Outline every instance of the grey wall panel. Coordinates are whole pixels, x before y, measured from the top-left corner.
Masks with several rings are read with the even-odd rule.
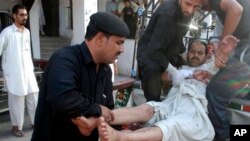
[[[22,2],[22,0],[0,0],[0,10],[5,11],[7,11],[11,12],[12,8],[15,4],[21,4]]]

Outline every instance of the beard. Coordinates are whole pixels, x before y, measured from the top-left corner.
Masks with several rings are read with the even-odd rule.
[[[191,58],[188,60],[189,65],[193,67],[195,67],[199,65],[200,65],[201,62],[199,58],[195,57]]]
[[[182,12],[183,19],[186,20],[190,20],[193,16],[193,14],[187,15],[187,12],[185,15],[185,12]]]
[[[22,20],[20,23],[20,25],[25,26],[27,22],[27,20]]]

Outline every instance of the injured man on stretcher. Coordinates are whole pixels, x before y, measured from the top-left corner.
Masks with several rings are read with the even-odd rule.
[[[206,43],[199,40],[194,40],[189,44],[187,56],[187,65],[182,66],[179,70],[172,70],[182,74],[184,79],[183,79],[174,85],[169,92],[165,100],[161,102],[153,102],[153,101],[142,104],[135,107],[125,107],[112,110],[113,118],[111,121],[106,121],[102,116],[98,119],[92,118],[82,118],[82,122],[87,125],[95,125],[98,121],[98,129],[101,141],[175,141],[212,141],[214,137],[214,130],[207,114],[207,101],[205,96],[205,92],[207,84],[211,78],[218,70],[215,64],[215,57],[211,57],[208,61],[208,51]],[[220,54],[225,58],[232,52],[238,41],[234,36],[227,36],[222,40],[220,44],[224,44],[220,50]],[[130,131],[126,130],[120,131],[114,129],[109,125],[129,125],[134,123],[142,123],[143,127],[134,131]],[[87,128],[78,127],[80,131],[84,134],[84,132]],[[172,79],[176,79],[173,76]]]

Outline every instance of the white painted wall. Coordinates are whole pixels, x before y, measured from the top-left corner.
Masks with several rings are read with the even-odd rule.
[[[40,51],[40,45],[39,28],[39,8],[38,1],[40,0],[35,0],[35,1],[33,5],[30,10],[29,14],[30,20],[30,29],[32,30],[30,30],[32,38],[31,38],[33,54],[33,58],[39,59],[41,58]]]
[[[68,11],[67,7],[69,6],[69,0],[59,0],[59,24],[60,24],[59,28],[59,32],[60,36],[65,37],[71,39],[73,35],[73,33],[72,28],[71,30],[68,26],[69,19],[68,18]]]
[[[98,11],[98,1],[96,0],[93,0],[89,1],[85,1],[84,4],[84,14],[83,12],[84,16],[84,22],[85,30],[86,32],[87,24],[88,26],[90,20],[90,16]]]
[[[91,0],[86,1],[80,0],[73,0],[73,35],[71,42],[71,44],[76,44],[81,43],[84,39],[85,34],[86,30],[86,26],[88,25],[90,15],[94,14],[93,13],[97,12],[97,0]]]
[[[106,11],[106,2],[108,1],[112,1],[110,0],[98,0],[98,11]]]
[[[73,35],[72,37],[71,44],[77,44],[82,42],[80,41],[83,41],[85,33],[84,24],[84,1],[82,0],[73,0]]]
[[[126,39],[125,43],[124,44],[124,53],[121,54],[118,58],[118,63],[117,61],[119,74],[120,75],[130,76],[131,74],[133,60],[133,56],[134,50],[135,40],[131,39]],[[134,65],[137,66],[137,63]]]

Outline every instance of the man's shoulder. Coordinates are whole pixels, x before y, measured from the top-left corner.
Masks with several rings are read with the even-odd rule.
[[[10,32],[14,30],[13,25],[10,25],[6,27],[1,31],[1,34],[5,34]]]
[[[155,13],[166,15],[170,17],[174,17],[176,12],[177,12],[178,8],[176,2],[173,0],[166,0],[168,1],[164,1],[158,8]]]
[[[214,10],[218,12],[220,10],[220,6],[221,0],[209,0],[209,4],[212,8]]]
[[[30,30],[29,29],[25,27],[24,30],[25,31],[23,32],[30,33]]]
[[[81,60],[82,57],[87,56],[86,54],[88,54],[83,44],[74,44],[76,45],[65,46],[63,47],[59,50],[57,52],[58,55],[64,58],[67,58],[71,60]]]

